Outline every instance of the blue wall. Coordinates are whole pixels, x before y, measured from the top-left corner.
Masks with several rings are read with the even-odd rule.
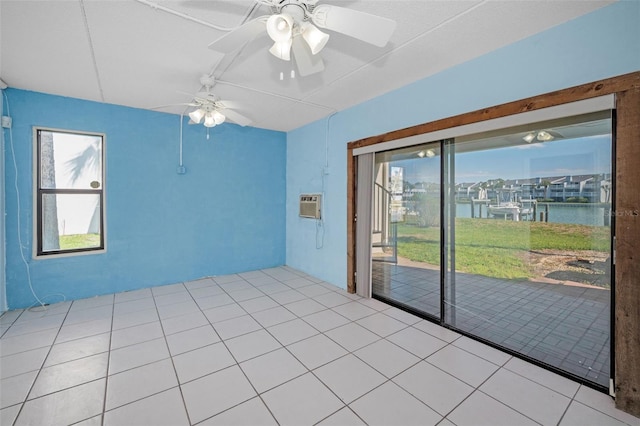
[[[339,113],[331,119],[329,129],[328,174],[325,178],[325,246],[316,250],[314,222],[297,218],[298,193],[315,191],[322,187],[319,178],[325,165],[324,147],[326,134],[326,119],[287,133],[287,264],[344,288],[346,284],[346,146],[348,142],[398,129],[565,88],[640,70],[640,1],[622,1],[440,73]]]
[[[210,141],[206,139],[204,126],[184,126],[184,162],[188,173],[177,175],[179,148],[179,116],[12,89],[7,89],[13,123],[13,140],[18,168],[21,234],[35,292],[41,298],[59,293],[73,299],[188,280],[211,275],[218,275],[283,265],[285,261],[285,180],[286,137],[284,133],[239,126],[227,123],[211,129]],[[106,185],[107,253],[101,254],[38,260],[32,260],[32,126],[106,133]],[[7,299],[10,309],[29,306],[35,301],[29,289],[26,272],[18,247],[16,193],[12,185],[6,185]],[[15,170],[7,137],[4,180],[13,182]],[[53,296],[47,302],[59,301],[61,297]]]
[[[4,312],[7,308],[6,300],[5,285],[6,272],[5,261],[5,216],[3,213],[5,210],[5,184],[6,180],[2,179],[0,182],[0,312]],[[0,131],[0,176],[4,176],[5,165],[4,158],[4,148],[5,144],[4,137],[4,131]],[[0,116],[4,115],[4,97],[3,90],[0,90]]]

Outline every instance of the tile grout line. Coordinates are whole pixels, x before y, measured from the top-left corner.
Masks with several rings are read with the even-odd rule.
[[[99,425],[104,426],[104,421],[106,409],[107,398],[108,394],[107,393],[109,385],[109,373],[111,357],[111,348],[113,333],[113,327],[115,312],[115,296],[114,294],[112,306],[111,324],[109,334],[109,340],[107,348],[108,348],[107,363],[105,375],[104,396],[103,398],[102,411],[100,414],[101,420]]]
[[[198,307],[200,311],[205,317],[209,325],[220,339],[220,341],[223,345],[234,361],[235,365],[230,366],[220,371],[236,366],[242,373],[246,380],[250,385],[258,398],[260,399],[262,403],[267,409],[269,413],[277,424],[279,424],[275,416],[271,410],[262,398],[261,394],[257,390],[254,385],[248,377],[245,372],[240,366],[240,364],[233,353],[231,351],[225,341],[220,335],[213,325],[210,320],[202,310],[193,297],[189,291],[190,295]],[[246,402],[254,398],[255,397],[242,401],[237,404],[211,416],[202,420],[205,421],[214,417],[237,406]],[[236,302],[241,309],[247,312],[243,307]],[[225,289],[221,287],[224,292],[228,294]],[[218,372],[214,372],[209,374],[210,375]],[[185,411],[186,409],[186,401],[185,403]]]
[[[179,390],[182,403],[187,420],[190,425],[193,424],[191,420],[184,396],[179,377],[178,376],[173,357],[169,346],[160,314],[156,300],[155,296],[152,290],[152,297],[154,301],[156,312],[158,316],[158,321],[163,335],[162,337],[168,352],[177,386],[178,390]],[[191,294],[183,283],[181,283],[189,295],[193,299]],[[161,392],[165,392],[173,388],[171,388]]]
[[[599,409],[594,406],[589,405],[585,402],[581,401],[576,398],[581,388],[591,389],[583,384],[579,384],[579,386],[571,400],[566,410],[574,403],[579,404],[592,409],[603,415],[607,416],[612,419],[621,423],[631,425],[625,421],[619,419]],[[565,412],[562,417],[564,417]]]
[[[152,394],[154,395],[149,395],[145,397],[139,399],[135,401],[132,401],[128,403],[123,405],[123,406],[128,405],[134,402],[141,401],[139,400],[145,399],[151,396],[156,395],[159,393],[166,391],[166,390],[159,392]],[[123,372],[125,371],[129,371],[136,368],[140,367],[142,366],[138,366],[127,370],[125,370],[121,372],[115,374],[118,374]],[[200,378],[205,377],[208,375],[214,374],[215,372],[208,374],[198,378],[191,380],[196,380]],[[234,354],[231,354],[235,361],[236,361],[236,365],[240,366],[239,365],[239,364],[233,355]],[[153,362],[158,362],[160,361],[155,361],[142,365],[149,365],[155,363]],[[198,306],[200,313],[202,313],[204,316],[204,313],[200,307]],[[221,370],[217,370],[220,371],[224,370],[231,367],[232,367],[232,365]],[[171,317],[169,318],[175,318],[183,315],[177,315],[179,316]],[[162,319],[158,319],[161,324],[162,327]],[[209,326],[210,324],[213,328],[213,322],[212,324],[209,320]],[[170,357],[173,361],[173,355],[170,354]],[[239,306],[239,302],[235,302],[232,304],[238,304]],[[224,340],[220,338],[220,342],[224,342]],[[191,298],[195,301],[195,299],[193,299],[193,294],[192,296],[190,293]],[[229,294],[224,288],[221,289],[226,292]],[[256,394],[259,395],[261,394],[257,392],[257,390],[256,389]],[[234,336],[234,338],[236,337],[240,337],[241,335],[239,336]],[[152,295],[152,298],[153,296],[155,301],[155,296]],[[194,349],[192,350],[195,350],[200,349],[198,348]],[[189,292],[189,289],[187,289],[185,290]],[[184,353],[187,353],[192,351],[188,351]],[[283,305],[282,305],[278,304],[283,307],[285,306]],[[159,340],[159,338],[157,339],[152,339],[155,340]],[[263,326],[263,328],[266,332],[266,330]],[[219,342],[217,342],[213,344],[217,344]],[[131,345],[127,345],[130,346],[135,345],[133,344]],[[164,332],[164,327],[163,329],[163,334]],[[189,314],[184,314],[184,315],[188,315]],[[163,336],[166,338],[166,335]],[[218,286],[220,285],[216,284],[214,285],[218,285]],[[156,308],[157,310],[157,306],[156,304]],[[210,346],[212,345],[208,345],[206,346]],[[175,366],[174,364],[174,368],[175,370]],[[121,407],[117,407],[115,408],[119,408]],[[309,297],[307,296],[306,296],[307,298]],[[250,380],[249,383],[251,383]],[[180,386],[180,384],[177,385]],[[225,306],[227,305],[222,305]],[[131,326],[134,327],[136,326]],[[248,334],[250,333],[245,333]],[[120,349],[122,348],[117,348]],[[245,402],[247,401],[242,401]],[[138,298],[137,300],[139,300]],[[278,303],[277,301],[276,303]],[[242,307],[241,305],[240,307]],[[300,318],[299,316],[298,318]],[[245,335],[244,333],[243,335]],[[127,347],[126,345],[125,347]],[[273,352],[272,350],[271,352]],[[305,372],[304,374],[306,374]],[[300,377],[299,375],[298,377]],[[291,380],[293,380],[292,378]],[[278,386],[280,386],[279,384]],[[270,388],[269,390],[271,390]],[[218,414],[220,414],[219,412]],[[197,302],[196,303],[197,305]],[[246,313],[246,310],[245,311]],[[206,318],[206,315],[205,316]],[[276,340],[277,342],[277,339]],[[246,375],[245,376],[246,378]],[[179,381],[178,382],[179,384]],[[266,404],[265,405],[266,407]],[[186,409],[186,406],[185,407]]]
[[[315,374],[313,370],[309,368],[293,353],[291,351],[288,346],[298,343],[311,338],[317,336],[318,334],[313,335],[297,341],[289,343],[289,345],[285,345],[279,340],[264,326],[265,331],[281,344],[286,351],[295,359],[308,371],[284,382],[264,392],[265,393],[282,386],[295,380],[307,374],[311,374],[323,386],[331,392],[343,406],[334,412],[330,413],[329,415],[315,423],[316,424],[320,422],[333,415],[344,408],[348,406],[340,397]],[[287,322],[295,321],[297,319],[302,320],[303,322],[311,327],[320,334],[324,336],[324,333],[318,330],[312,325],[307,323],[303,318],[299,316],[295,313],[286,308],[286,306],[281,304],[280,306],[284,307],[288,311],[292,313],[296,318]],[[265,404],[271,413],[271,410],[265,402]],[[311,298],[305,295],[307,299],[311,299]],[[282,283],[286,285],[283,281]],[[261,393],[260,396],[262,398]]]
[[[367,395],[379,388],[390,382],[404,391],[412,397],[421,404],[427,407],[438,415],[443,418],[437,423],[439,423],[447,417],[445,416],[441,416],[439,412],[434,409],[420,399],[412,393],[400,385],[396,383],[393,379],[408,370],[416,366],[421,362],[426,362],[426,358],[443,349],[448,346],[454,342],[451,342],[427,356],[423,358],[418,357],[418,361],[395,375],[389,378],[373,366],[368,363],[364,360],[357,356],[354,352],[350,352],[343,356],[352,355],[381,375],[385,378],[385,381],[366,392],[355,399],[346,405],[350,408],[351,404],[363,398]],[[356,351],[372,345],[382,340],[386,340],[386,338],[384,337],[360,348],[356,349]],[[390,341],[388,342],[395,345],[395,343]],[[404,328],[403,330],[407,328],[413,326],[409,326]],[[401,349],[406,351],[406,349],[402,348]],[[450,373],[444,372],[448,374]],[[461,379],[455,378],[459,380]]]
[[[318,334],[313,335],[297,341],[289,343],[289,345],[285,345],[272,334],[268,328],[263,326],[260,324],[264,330],[282,346],[282,347],[269,352],[267,353],[271,353],[281,349],[285,349],[294,359],[296,359],[307,371],[290,379],[273,387],[268,389],[261,393],[258,393],[258,395],[264,404],[275,419],[275,415],[274,415],[269,407],[263,399],[262,394],[268,392],[285,385],[307,374],[311,374],[326,388],[344,405],[341,407],[337,410],[326,417],[318,421],[320,422],[336,413],[344,408],[348,406],[334,391],[315,375],[314,370],[308,368],[301,360],[292,353],[288,347],[290,345],[298,343],[311,338],[317,336]],[[297,320],[302,320],[306,324],[307,324],[320,334],[324,335],[324,333],[318,330],[310,324],[309,324],[301,317],[295,313],[286,308],[286,305],[281,304],[277,301],[274,301],[280,306],[286,309],[293,314],[297,318],[278,324],[271,326],[273,327],[277,325],[283,324]],[[312,298],[303,294],[306,298],[300,300],[306,300],[308,299],[313,300]],[[264,354],[257,356],[251,359],[255,359],[261,356],[266,355]],[[284,281],[280,281],[281,284],[287,285]],[[327,310],[331,310],[329,308],[317,312],[321,312]],[[249,316],[253,318],[251,314],[247,312]],[[325,365],[334,361],[331,361],[323,365]],[[251,383],[248,377],[247,376],[247,380]],[[343,356],[346,356],[350,353],[348,353]],[[296,303],[295,301],[290,303]],[[258,391],[254,387],[254,390]],[[340,357],[336,359],[343,358]],[[242,372],[244,372],[241,367]],[[245,311],[246,313],[246,308]],[[235,336],[238,337],[240,336]],[[245,376],[246,378],[246,373]],[[276,421],[277,423],[277,418]]]
[[[290,345],[295,344],[300,342],[311,338],[317,336],[317,334],[305,338],[291,343],[289,345],[285,345],[279,340],[265,327],[262,328],[273,338],[281,344],[284,349],[306,369],[306,372],[299,375],[290,379],[271,388],[263,392],[265,393],[282,386],[295,380],[307,374],[311,374],[336,397],[339,401],[343,403],[344,406],[335,411],[325,418],[327,418],[341,410],[347,406],[335,393],[332,389],[327,386],[314,374],[312,370],[305,365],[299,358],[294,355],[288,347]],[[311,327],[320,334],[323,334],[310,324],[309,324],[301,317],[295,313],[286,308],[286,305],[278,304],[282,307],[293,314],[296,318],[289,321],[286,321],[282,324],[295,321],[297,319],[302,320],[303,322]],[[262,393],[259,392],[259,396],[263,402],[278,424],[279,423],[269,407],[266,403],[262,398]],[[301,300],[313,299],[303,294],[306,298]],[[280,281],[283,285],[288,285],[282,281]],[[321,419],[318,423],[325,419]],[[276,303],[280,303],[277,300]],[[296,303],[295,301],[290,303]],[[323,310],[318,312],[325,311]],[[272,325],[275,326],[277,325]],[[281,348],[277,349],[278,350]]]
[[[15,425],[20,417],[24,408],[29,400],[28,398],[34,387],[43,369],[42,366],[46,361],[57,339],[64,324],[64,319],[59,327],[54,338],[49,346],[49,349],[46,356],[43,361],[42,364],[22,402],[19,410],[14,420],[13,424]],[[65,321],[73,303],[72,301],[65,315]],[[47,395],[44,395],[39,398],[45,397]],[[20,316],[25,312],[23,311]],[[33,400],[38,399],[37,397]]]
[[[303,317],[296,316],[298,315],[292,312],[297,318],[295,319],[303,319]],[[138,401],[144,399],[150,396],[153,396],[151,395],[148,396],[137,400],[136,401]],[[376,340],[376,342],[381,340],[385,338],[381,336],[381,339]],[[353,322],[351,323],[358,321],[356,320],[349,320],[351,322]],[[131,401],[133,402],[130,402],[124,405],[129,405],[130,403],[135,402],[135,401]],[[162,320],[160,319],[159,321],[162,327]],[[302,341],[305,340],[309,338],[314,337],[312,336],[305,339],[300,340]],[[150,363],[145,364],[143,365],[148,365],[154,363],[152,362]],[[279,306],[285,307],[285,305],[281,305]],[[234,338],[237,337],[241,337],[239,336],[234,336]],[[171,355],[170,356],[173,360],[173,356]],[[127,371],[132,370],[130,369],[126,370],[124,371]],[[239,304],[239,302],[234,302],[237,304]],[[237,365],[239,365],[239,363],[237,363],[237,359],[236,361]],[[328,309],[324,309],[326,310],[330,310],[329,307]],[[311,299],[313,298],[309,298],[307,295],[307,298]],[[295,357],[295,355],[291,354],[291,355]],[[287,347],[283,345],[283,347],[284,347],[286,348]],[[157,304],[156,306],[156,311],[157,309]],[[200,311],[202,313],[203,313],[201,309]],[[163,329],[163,334],[164,332],[164,327]],[[263,353],[262,355],[258,355],[260,356],[264,355]],[[139,365],[138,367],[134,367],[136,368],[140,367]],[[152,339],[155,340],[159,340],[157,339]],[[156,393],[154,394],[153,395],[154,395],[158,394]],[[404,328],[408,328],[408,324],[407,327]],[[265,329],[267,332],[269,331]],[[365,347],[367,346],[369,345],[365,345]],[[312,371],[310,370],[306,369],[309,371]],[[375,314],[370,314],[372,315],[376,314],[374,313]],[[361,349],[360,347],[358,350]],[[118,374],[121,373],[120,371]],[[405,325],[407,324],[405,323],[404,323]],[[166,335],[163,336],[166,337]],[[221,341],[223,341],[222,338]],[[296,302],[291,302],[294,303]],[[381,312],[383,311],[378,311]],[[212,325],[211,322],[210,324]],[[132,345],[127,345],[130,346]],[[198,349],[193,349],[196,350]],[[351,353],[353,352],[348,352]],[[157,362],[159,361],[154,361]],[[301,376],[296,376],[299,377]],[[196,380],[198,379],[193,379]],[[349,303],[348,301],[347,303]],[[251,315],[250,313],[249,315]],[[363,318],[365,318],[364,316]],[[293,321],[292,319],[291,321]],[[220,369],[219,371],[221,371]],[[211,374],[213,374],[212,372]],[[306,374],[305,372],[304,374]],[[291,380],[293,380],[292,378]],[[280,386],[279,384],[278,386]],[[162,392],[164,392],[163,390]],[[160,393],[159,391],[158,393]],[[154,297],[155,299],[155,296]],[[246,313],[246,310],[245,311]],[[264,330],[264,327],[263,328]],[[166,341],[165,342],[166,344]],[[355,357],[355,354],[354,355]],[[234,358],[235,360],[235,357]],[[175,369],[175,366],[174,367]],[[257,391],[256,392],[257,394]]]
[[[392,382],[392,378],[387,378],[387,376],[356,355],[355,352],[369,346],[386,339],[386,337],[378,335],[378,334],[357,323],[359,320],[384,312],[375,310],[376,312],[357,319],[346,318],[350,322],[326,331],[330,331],[337,328],[351,324],[355,324],[370,332],[374,334],[378,337],[375,341],[358,348],[354,351],[348,349],[341,345],[330,337],[325,334],[325,332],[318,330],[320,334],[328,338],[342,348],[347,351],[347,353],[337,358],[319,366],[313,369],[309,369],[309,372],[329,390],[340,401],[345,405],[342,407],[323,419],[321,419],[318,423],[330,417],[342,409],[347,408],[366,424],[366,422],[352,409],[350,405],[354,402],[377,389],[387,383]],[[360,396],[354,400],[348,403],[344,402],[340,396],[335,393],[333,389],[328,385],[320,378],[319,378],[315,372],[317,370],[340,359],[347,357],[347,356],[351,355],[362,362],[386,379],[380,385],[376,386],[364,394]],[[394,377],[411,368],[423,360],[418,357],[418,361],[405,369],[401,372],[395,375]],[[298,343],[316,336],[314,335],[296,342],[290,343],[293,344]],[[411,393],[407,392],[422,404],[428,407],[425,403],[420,400],[413,395]],[[403,329],[396,331],[399,332],[411,326],[403,323],[407,327],[401,328]],[[291,353],[292,356],[302,363],[302,361],[297,358],[295,354]],[[275,387],[279,387],[289,382],[285,382]],[[331,310],[335,313],[339,315],[339,313],[334,311],[331,308],[326,310]],[[304,318],[298,316],[298,319],[302,319],[304,322]],[[351,300],[356,302],[359,300]],[[346,302],[345,305],[349,303],[352,302]],[[430,406],[429,408],[435,412]],[[401,349],[406,351],[406,349],[402,348]],[[369,307],[364,304],[361,305]],[[389,342],[393,344],[395,343]],[[295,379],[291,379],[290,381]]]

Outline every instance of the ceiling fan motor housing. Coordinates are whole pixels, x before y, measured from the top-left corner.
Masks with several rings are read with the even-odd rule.
[[[309,20],[312,13],[315,7],[315,4],[299,0],[283,0],[272,7],[272,13],[277,14],[289,14],[297,24],[303,21]]]
[[[215,84],[215,78],[211,76],[205,75],[203,75],[200,79],[200,81],[201,85],[208,89],[214,86]]]

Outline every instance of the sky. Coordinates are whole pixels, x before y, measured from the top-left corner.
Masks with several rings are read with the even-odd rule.
[[[540,177],[611,173],[611,135],[597,136],[515,146],[496,149],[458,153],[455,159],[455,167],[456,183],[485,181],[493,179],[522,179]],[[404,167],[404,180],[412,183],[421,182],[439,182],[440,157],[420,158],[395,162],[391,165]]]

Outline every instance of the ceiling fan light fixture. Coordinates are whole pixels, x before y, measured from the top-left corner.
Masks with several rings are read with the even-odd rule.
[[[223,114],[218,111],[214,111],[212,114],[214,121],[216,125],[222,124],[225,120],[226,118]]]
[[[554,139],[554,136],[549,133],[550,132],[544,131],[539,131],[537,135],[537,140],[540,141],[545,142],[550,141]]]
[[[290,15],[284,14],[275,14],[277,15],[272,15],[268,18],[266,26],[269,37],[275,42],[282,42],[291,39],[293,31],[294,20]]]
[[[194,123],[199,124],[204,116],[205,116],[205,112],[203,109],[199,108],[188,114],[190,118]]]
[[[301,26],[302,36],[310,48],[312,54],[314,55],[318,53],[322,50],[329,40],[330,36],[320,30],[314,25],[308,22],[304,22]]]
[[[210,112],[206,114],[204,120],[204,126],[207,127],[212,127],[216,126],[215,117],[214,119],[213,113]]]
[[[523,140],[528,143],[531,143],[536,137],[536,133],[532,132],[529,133],[523,137]]]
[[[275,42],[269,50],[271,54],[278,58],[286,61],[290,61],[291,57],[291,53],[292,39],[280,42]]]

